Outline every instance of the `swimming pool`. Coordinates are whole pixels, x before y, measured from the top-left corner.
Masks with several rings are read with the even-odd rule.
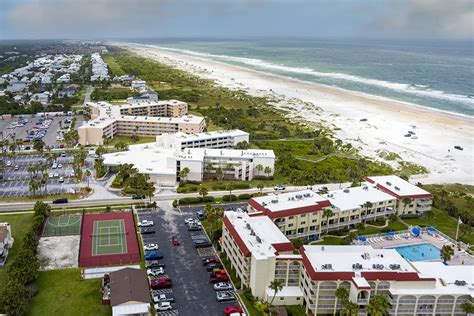
[[[429,243],[420,244],[401,246],[394,248],[401,255],[406,259],[413,261],[418,261],[437,260],[441,259],[440,252],[438,248],[433,245]]]

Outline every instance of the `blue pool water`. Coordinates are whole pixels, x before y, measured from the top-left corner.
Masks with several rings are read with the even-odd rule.
[[[424,244],[409,245],[405,246],[401,246],[394,248],[401,255],[405,258],[411,261],[419,261],[434,260],[441,259],[440,250],[433,245],[429,243],[422,243]]]

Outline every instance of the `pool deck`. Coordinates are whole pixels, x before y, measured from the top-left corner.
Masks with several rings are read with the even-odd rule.
[[[430,243],[440,249],[445,245],[449,245],[453,246],[452,243],[441,236],[436,234],[423,233],[417,237],[415,237],[409,233],[396,235],[391,238],[383,237],[373,238],[369,238],[367,244],[377,249],[384,248],[394,248],[400,246],[419,244],[426,243]],[[474,258],[470,256],[464,251],[458,251],[456,246],[454,247],[455,251],[454,255],[450,261],[448,261],[448,265],[474,265]]]

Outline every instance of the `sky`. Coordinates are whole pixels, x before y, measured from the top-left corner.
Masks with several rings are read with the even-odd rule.
[[[302,37],[325,38],[388,38],[472,40],[474,31],[474,0],[0,0],[0,39],[86,39],[183,37],[192,38]]]

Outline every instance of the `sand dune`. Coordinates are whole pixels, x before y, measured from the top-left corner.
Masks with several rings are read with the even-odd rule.
[[[430,171],[428,175],[416,176],[412,180],[427,183],[458,183],[474,184],[473,167],[474,118],[437,111],[412,104],[391,100],[384,98],[340,89],[261,72],[198,57],[158,49],[152,46],[126,43],[115,43],[138,54],[173,66],[204,78],[213,79],[219,84],[226,87],[245,90],[252,95],[266,95],[278,100],[274,106],[290,110],[289,116],[310,122],[321,122],[335,130],[335,136],[346,141],[359,148],[363,154],[385,161],[377,156],[378,151],[394,152],[400,155],[404,160],[422,165]],[[416,139],[403,136],[409,131],[416,132]],[[454,149],[455,144],[464,147],[462,151]],[[362,123],[361,119],[367,119]],[[393,164],[397,163],[384,161]]]

